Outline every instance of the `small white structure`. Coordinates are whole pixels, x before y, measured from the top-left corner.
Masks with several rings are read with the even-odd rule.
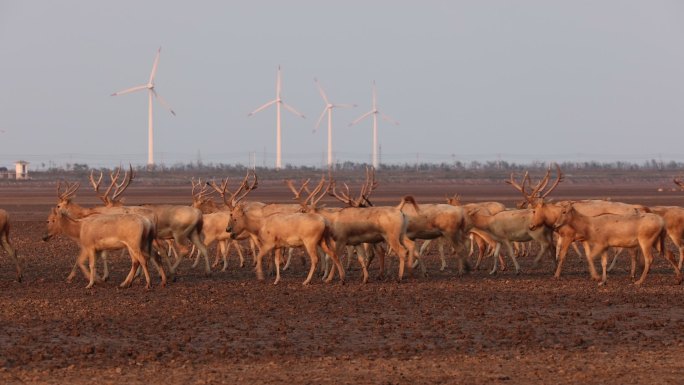
[[[28,172],[28,168],[29,162],[23,161],[24,160],[20,160],[16,162],[15,163],[16,179],[19,180],[24,180],[29,179]]]

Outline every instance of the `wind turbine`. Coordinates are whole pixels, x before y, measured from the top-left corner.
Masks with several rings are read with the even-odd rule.
[[[373,167],[377,169],[379,165],[378,158],[378,144],[377,121],[377,117],[379,114],[381,118],[393,124],[398,125],[399,123],[385,114],[380,112],[377,107],[377,101],[375,81],[372,81],[372,109],[355,120],[350,123],[349,126],[355,125],[367,117],[372,115],[373,119],[373,138],[372,161]]]
[[[160,46],[156,55],[153,65],[149,80],[147,84],[137,86],[113,93],[111,96],[118,96],[142,90],[148,90],[148,166],[154,166],[153,141],[153,96],[165,107],[170,111],[172,115],[176,115],[164,98],[158,95],[155,89],[154,80],[158,66],[161,48]]]
[[[319,118],[315,127],[314,132],[318,129],[327,111],[328,119],[328,139],[327,143],[328,151],[328,158],[327,162],[328,168],[331,168],[333,163],[332,156],[332,112],[334,108],[352,108],[357,106],[354,104],[334,104],[330,102],[320,83],[317,78],[313,78],[315,82],[318,87],[320,94],[326,105],[323,110]]]
[[[251,116],[268,107],[276,103],[276,169],[282,169],[281,151],[281,105],[294,114],[303,118],[305,118],[305,116],[286,103],[282,101],[281,94],[281,69],[278,65],[276,88],[276,99],[270,101],[261,106],[247,115]]]

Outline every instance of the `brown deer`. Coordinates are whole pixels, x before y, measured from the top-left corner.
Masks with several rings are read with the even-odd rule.
[[[262,257],[275,249],[276,275],[275,285],[280,281],[280,264],[282,256],[282,247],[305,247],[312,263],[307,277],[303,284],[308,285],[312,279],[318,260],[317,248],[319,247],[332,258],[340,275],[340,281],[344,283],[345,274],[336,253],[331,247],[330,223],[321,215],[309,213],[277,213],[264,216],[261,207],[241,204],[240,200],[250,191],[254,189],[256,182],[250,188],[243,183],[242,187],[234,195],[228,206],[232,206],[231,219],[226,229],[235,237],[245,231],[255,235],[258,240],[260,251],[256,258],[256,272],[258,280],[263,280]],[[330,274],[326,282],[331,282],[334,275]]]
[[[553,227],[557,228],[566,225],[572,227],[590,246],[590,252],[587,257],[592,278],[600,280],[600,284],[605,284],[607,279],[606,273],[607,257],[603,252],[609,247],[624,247],[628,248],[639,247],[644,255],[644,267],[640,279],[635,282],[636,285],[642,285],[648,273],[653,259],[652,248],[655,247],[663,253],[674,269],[677,283],[681,283],[682,276],[671,252],[664,247],[666,232],[664,220],[659,215],[648,213],[639,213],[631,215],[604,214],[592,217],[581,214],[574,207],[573,202],[564,202],[559,205],[561,209],[560,215]],[[596,256],[602,254],[602,265],[603,275],[599,278],[594,267],[593,261]]]
[[[10,244],[9,239],[10,226],[9,215],[4,209],[0,209],[0,242],[3,248],[14,262],[16,266],[16,278],[18,282],[22,282],[22,270],[21,261],[17,254],[16,249]]]

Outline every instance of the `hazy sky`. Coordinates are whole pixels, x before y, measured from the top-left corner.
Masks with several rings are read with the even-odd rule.
[[[147,147],[147,98],[144,92],[111,98],[110,93],[147,81],[157,47],[163,46],[155,88],[176,109],[176,118],[155,103],[155,159],[166,164],[196,160],[199,152],[204,162],[247,163],[252,150],[259,164],[273,165],[275,149],[275,108],[247,118],[250,111],[273,98],[277,65],[283,67],[283,99],[306,115],[305,121],[283,111],[283,163],[322,165],[326,146],[326,130],[311,131],[324,106],[312,79],[317,76],[334,102],[359,104],[354,110],[337,110],[334,119],[335,160],[370,161],[371,121],[349,128],[348,123],[371,108],[371,80],[377,81],[379,108],[401,123],[397,126],[379,123],[383,162],[445,161],[500,158],[513,161],[544,160],[640,160],[653,157],[684,160],[684,1],[639,0],[539,1],[216,1],[0,1],[0,131],[0,166],[20,158],[33,162],[85,162],[94,166],[124,163],[145,164]]]

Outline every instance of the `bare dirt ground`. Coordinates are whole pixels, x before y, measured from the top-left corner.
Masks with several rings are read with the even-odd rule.
[[[146,292],[139,283],[126,290],[116,288],[129,269],[129,260],[113,255],[111,281],[86,291],[82,277],[72,284],[64,282],[78,248],[66,238],[42,243],[46,215],[55,198],[53,186],[24,185],[0,186],[0,206],[12,214],[12,240],[25,260],[25,282],[14,282],[14,270],[4,252],[0,257],[0,384],[106,384],[125,383],[206,384],[223,383],[398,384],[421,383],[533,383],[672,384],[684,382],[684,311],[681,286],[675,286],[671,269],[661,257],[642,288],[633,287],[628,276],[628,258],[624,256],[604,288],[587,279],[586,262],[570,254],[560,280],[552,279],[552,264],[547,258],[538,269],[531,269],[531,258],[521,259],[523,274],[504,271],[493,277],[480,270],[459,278],[451,268],[441,273],[435,252],[428,256],[429,278],[412,278],[400,284],[390,280],[360,284],[360,272],[352,263],[347,285],[315,283],[309,287],[301,287],[307,268],[297,259],[278,286],[257,282],[250,268],[239,268],[234,257],[227,272],[215,272],[208,278],[186,260],[177,281],[162,289],[155,274],[155,288]],[[509,187],[500,185],[462,186],[422,183],[383,185],[376,194],[376,203],[395,204],[400,196],[410,191],[422,202],[441,201],[445,195],[460,192],[465,200],[499,200],[510,205],[517,197]],[[684,199],[680,192],[657,193],[652,186],[636,184],[604,186],[568,185],[558,189],[556,199],[596,197],[649,204],[680,204]],[[151,189],[131,187],[129,202],[189,202],[189,188],[172,187]],[[264,182],[251,198],[269,201],[289,199],[282,184]],[[96,204],[88,191],[77,202]]]

